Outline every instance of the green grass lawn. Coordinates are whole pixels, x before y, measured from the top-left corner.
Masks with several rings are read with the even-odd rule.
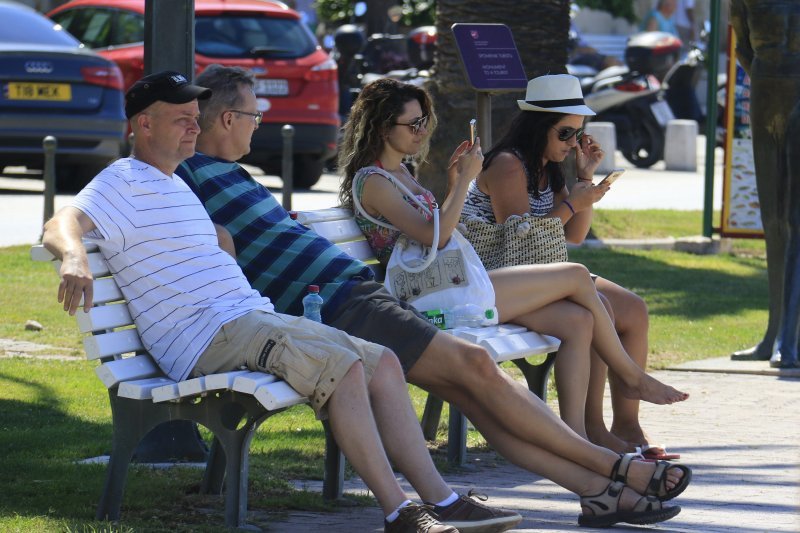
[[[29,261],[27,246],[0,248],[0,310],[0,338],[50,345],[43,353],[67,355],[66,361],[11,356],[0,351],[0,489],[0,531],[222,531],[222,500],[196,493],[202,472],[188,469],[161,471],[133,467],[129,476],[120,526],[92,521],[104,478],[104,466],[77,465],[75,461],[110,452],[111,420],[106,391],[92,370],[93,364],[82,359],[82,343],[73,318],[67,316],[56,303],[57,278],[51,266]],[[651,314],[651,368],[663,368],[675,362],[723,355],[758,342],[766,323],[767,285],[762,241],[736,241],[733,254],[698,256],[669,251],[572,250],[569,258],[584,263],[594,272],[632,289],[647,299]],[[292,479],[321,479],[324,436],[310,409],[300,405],[270,419],[255,435],[251,449],[250,498],[251,522],[265,527],[274,514],[296,509],[330,509],[317,493],[295,493],[286,481]],[[684,236],[700,234],[700,212],[636,211],[600,211],[593,229],[598,237]],[[412,387],[412,400],[419,413],[424,405],[424,394]],[[476,432],[470,431],[469,445],[482,448],[486,445]],[[25,331],[26,319],[43,323],[43,331]],[[437,462],[442,461],[441,440],[431,446]]]

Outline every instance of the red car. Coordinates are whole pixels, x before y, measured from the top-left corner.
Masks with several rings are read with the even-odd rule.
[[[253,136],[251,152],[243,161],[260,167],[268,174],[280,175],[283,137],[280,130],[285,123],[294,126],[294,187],[307,188],[316,183],[323,171],[324,161],[335,154],[339,124],[337,72],[336,63],[322,48],[297,13],[281,3],[258,0],[195,0],[195,43],[197,74],[213,63],[249,68],[256,74],[256,92],[260,109],[264,112],[263,121]],[[73,0],[47,13],[51,18],[93,50],[117,63],[122,71],[126,88],[144,75],[144,0]]]

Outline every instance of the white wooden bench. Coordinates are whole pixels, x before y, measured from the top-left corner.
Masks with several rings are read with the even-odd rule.
[[[80,331],[86,334],[84,345],[87,359],[101,362],[94,370],[108,390],[113,418],[113,443],[103,492],[97,510],[97,520],[118,520],[129,465],[139,442],[153,429],[163,423],[178,420],[187,420],[203,425],[215,434],[201,487],[201,493],[225,494],[225,523],[227,527],[242,527],[246,525],[249,446],[255,431],[269,417],[291,406],[306,403],[307,399],[281,380],[270,374],[246,371],[227,372],[176,382],[165,376],[144,349],[121,292],[96,246],[86,244],[90,265],[94,277],[93,306],[88,314],[79,309],[76,316]],[[328,499],[338,499],[342,493],[344,461],[326,423],[326,452],[323,494]],[[31,259],[38,261],[52,261],[58,270],[60,263],[42,245],[31,248]]]
[[[461,328],[445,331],[484,347],[497,362],[511,361],[520,369],[526,379],[529,389],[545,401],[549,372],[555,361],[555,352],[560,344],[558,339],[531,331],[521,326],[510,324],[478,328]],[[343,208],[331,208],[320,210],[297,212],[297,220],[322,236],[335,243],[347,253],[367,263],[376,274],[377,279],[383,279],[384,273],[356,222],[351,211]],[[463,464],[466,459],[466,419],[450,405],[448,436],[448,460],[455,464]],[[423,415],[422,426],[426,439],[434,440],[437,432],[443,401],[429,394]],[[541,354],[547,354],[543,362],[536,364],[530,362],[525,358]]]

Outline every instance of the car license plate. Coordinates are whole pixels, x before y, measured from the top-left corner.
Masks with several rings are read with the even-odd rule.
[[[289,89],[288,80],[274,79],[256,79],[255,92],[257,96],[285,96],[289,94]]]
[[[665,127],[669,121],[675,118],[673,113],[667,102],[663,101],[658,101],[651,104],[651,109],[656,119],[661,126]]]
[[[71,86],[68,84],[9,82],[7,85],[6,98],[10,100],[34,100],[57,101],[71,101]]]

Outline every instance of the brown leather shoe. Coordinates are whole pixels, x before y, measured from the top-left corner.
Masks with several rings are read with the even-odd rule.
[[[412,503],[399,510],[399,516],[392,522],[384,522],[384,533],[459,533],[458,529],[452,526],[443,524],[438,520],[430,505],[418,505]]]
[[[486,502],[487,496],[470,491],[467,495],[460,495],[458,500],[446,507],[434,507],[435,512],[441,522],[457,527],[461,533],[495,533],[505,531],[512,528],[522,521],[522,517],[517,513],[489,507],[480,503],[478,499]]]

